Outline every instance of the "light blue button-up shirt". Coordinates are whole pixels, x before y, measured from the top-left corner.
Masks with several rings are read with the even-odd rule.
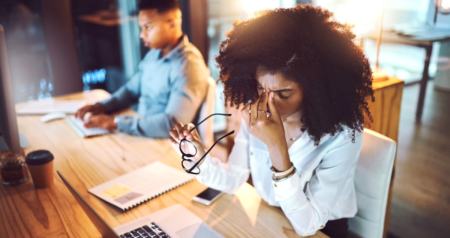
[[[118,127],[118,131],[133,135],[157,138],[168,138],[170,129],[178,122],[189,123],[193,121],[206,97],[208,85],[209,70],[205,64],[202,56],[198,49],[192,44],[188,40],[187,36],[183,36],[179,44],[164,57],[160,57],[162,51],[158,49],[153,49],[148,52],[145,57],[140,63],[138,72],[123,86],[113,94],[111,98],[101,102],[105,107],[107,113],[127,108],[132,105],[138,103],[138,107],[137,111],[140,116],[134,117],[124,115],[120,115],[116,121]]]

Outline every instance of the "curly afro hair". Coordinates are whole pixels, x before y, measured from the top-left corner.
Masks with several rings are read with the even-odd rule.
[[[303,92],[302,116],[303,130],[308,133],[317,146],[321,138],[328,134],[332,136],[343,130],[345,125],[352,133],[352,142],[355,137],[355,131],[361,131],[365,125],[372,123],[372,119],[368,106],[367,99],[374,101],[372,86],[373,77],[369,62],[361,50],[353,41],[355,37],[351,30],[352,26],[331,20],[332,13],[319,7],[313,7],[309,5],[298,5],[294,8],[269,10],[258,12],[256,17],[242,22],[236,21],[232,30],[227,35],[227,39],[220,44],[220,54],[215,58],[221,71],[221,80],[224,84],[225,101],[237,107],[247,102],[258,98],[256,75],[256,71],[258,67],[271,74],[280,73],[288,80],[298,83]]]

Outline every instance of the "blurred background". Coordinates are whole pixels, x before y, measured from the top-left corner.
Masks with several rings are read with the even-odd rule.
[[[136,72],[138,64],[148,50],[140,41],[136,13],[136,0],[0,0],[0,22],[5,28],[14,94],[16,103],[42,99],[84,90],[103,89],[112,93],[125,83]],[[428,87],[423,118],[420,123],[414,120],[415,105],[425,64],[425,49],[419,46],[386,42],[380,45],[379,68],[389,76],[401,79],[405,84],[401,106],[396,178],[394,185],[388,237],[447,237],[450,232],[450,208],[447,204],[450,200],[450,180],[447,175],[450,170],[448,163],[450,142],[448,124],[450,120],[450,95],[450,42],[434,42],[428,73],[431,80]],[[252,17],[255,11],[267,9],[294,7],[298,3],[320,6],[335,13],[336,20],[355,25],[354,31],[371,64],[375,65],[377,43],[374,37],[363,37],[383,25],[383,32],[404,32],[405,27],[410,30],[416,27],[433,26],[442,29],[450,29],[450,0],[248,0],[179,0],[183,15],[183,30],[202,53],[214,79],[219,79],[219,71],[213,58],[218,54],[218,46],[237,18],[244,20]],[[222,93],[223,86],[219,83],[217,87],[216,111],[221,112],[225,111]],[[230,127],[230,121],[215,117],[215,131],[221,133]],[[422,152],[426,146],[429,152]]]

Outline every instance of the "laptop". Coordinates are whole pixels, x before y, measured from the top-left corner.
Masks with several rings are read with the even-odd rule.
[[[215,231],[199,218],[191,212],[179,204],[175,205],[130,222],[115,228],[111,228],[102,218],[70,184],[58,170],[57,173],[81,207],[102,236],[105,238],[129,238],[140,237],[163,238],[193,238],[214,237],[223,238],[223,236]]]

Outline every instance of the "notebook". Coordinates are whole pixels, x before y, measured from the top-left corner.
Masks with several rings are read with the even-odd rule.
[[[110,133],[112,132],[101,128],[85,128],[84,125],[85,122],[83,120],[73,117],[75,116],[71,116],[66,118],[67,122],[71,125],[80,136],[84,138],[89,137],[91,137],[106,134]]]
[[[102,184],[88,190],[89,192],[121,210],[126,211],[154,198],[162,194],[186,183],[194,179],[194,176],[182,171],[176,169],[157,161],[139,169],[121,176]]]
[[[82,100],[60,101],[56,101],[52,99],[45,99],[47,100],[34,101],[27,103],[28,104],[16,112],[19,115],[41,115],[50,113],[55,112],[63,112],[69,114],[73,114],[80,108],[87,104]]]

